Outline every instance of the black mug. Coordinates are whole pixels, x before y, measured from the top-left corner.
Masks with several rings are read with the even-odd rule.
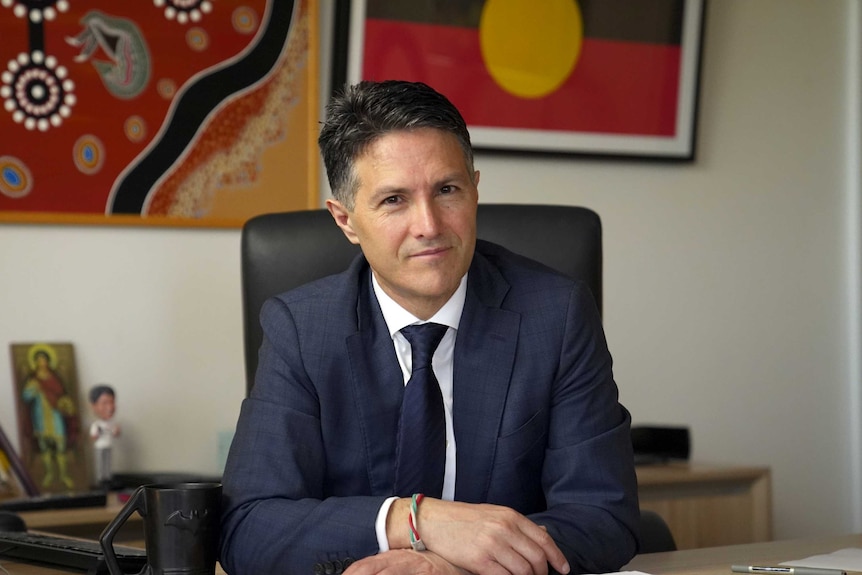
[[[125,575],[121,569],[113,548],[113,538],[132,513],[136,511],[143,517],[147,564],[140,573],[148,575],[182,574],[191,575],[214,575],[217,555],[220,521],[222,485],[214,482],[188,482],[144,485],[138,488],[119,513],[103,531],[99,540],[110,575]]]

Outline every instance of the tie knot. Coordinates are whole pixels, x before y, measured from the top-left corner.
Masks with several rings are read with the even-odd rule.
[[[433,355],[440,342],[448,329],[445,325],[433,323],[406,326],[400,330],[411,346],[413,371],[422,368],[430,367]]]

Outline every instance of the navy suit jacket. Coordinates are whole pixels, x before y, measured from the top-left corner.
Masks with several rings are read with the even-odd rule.
[[[586,285],[563,276],[542,265],[480,240],[468,274],[467,295],[454,347],[453,424],[457,450],[455,500],[506,505],[546,526],[576,572],[617,571],[636,551],[638,508],[628,412],[621,406],[597,309]],[[311,574],[316,564],[365,557],[379,551],[373,522],[381,505],[393,493],[396,435],[404,384],[391,339],[372,289],[368,264],[361,254],[346,271],[269,299],[260,315],[265,336],[255,385],[243,405],[224,474],[221,563],[230,575],[273,573]]]

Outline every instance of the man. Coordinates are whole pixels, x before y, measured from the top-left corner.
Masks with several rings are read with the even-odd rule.
[[[264,304],[261,320],[265,336],[252,395],[244,403],[224,475],[221,563],[230,575],[337,571],[349,564],[348,573],[560,573],[616,570],[635,554],[638,511],[628,412],[618,402],[611,362],[594,302],[586,286],[490,243],[475,240],[479,173],[476,171],[465,121],[447,99],[423,84],[405,82],[358,83],[330,103],[319,142],[334,197],[326,205],[348,240],[361,246],[363,252],[345,272],[277,296]],[[427,419],[408,405],[411,389],[425,389],[429,411],[442,395],[445,435],[430,428],[409,440],[416,424]],[[440,324],[436,351],[418,351],[415,324]],[[419,481],[421,491],[412,496],[407,476],[438,465]]]
[[[91,424],[89,433],[94,449],[94,459],[96,470],[96,484],[105,488],[109,488],[112,478],[112,452],[114,441],[120,434],[121,430],[119,425],[113,420],[116,410],[116,398],[114,388],[105,384],[99,384],[90,388],[88,396],[92,411],[96,419]]]

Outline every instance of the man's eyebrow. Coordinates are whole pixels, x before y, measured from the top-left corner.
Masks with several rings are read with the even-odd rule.
[[[435,185],[442,185],[446,183],[455,182],[469,182],[473,179],[467,174],[460,171],[456,171],[445,175],[436,181]]]
[[[413,194],[411,189],[397,184],[393,184],[381,183],[370,195],[371,200],[396,194]],[[454,171],[450,173],[438,178],[432,183],[432,187],[437,188],[454,183],[468,183],[472,181],[468,174],[465,174],[459,171]]]

